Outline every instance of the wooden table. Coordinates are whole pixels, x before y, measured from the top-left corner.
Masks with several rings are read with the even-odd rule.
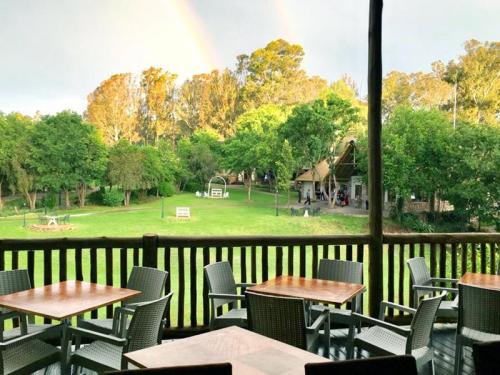
[[[500,275],[494,275],[488,274],[476,273],[466,272],[459,280],[459,284],[479,287],[487,289],[493,289],[500,290]]]
[[[312,362],[327,362],[327,359],[311,353],[238,327],[230,327],[202,334],[125,354],[126,359],[133,364],[142,368],[166,367],[207,364],[226,362],[231,362],[233,367],[233,375],[287,375],[304,374],[304,364]]]
[[[355,297],[366,290],[365,285],[317,279],[310,279],[301,277],[289,276],[281,276],[274,279],[269,280],[263,283],[247,288],[247,291],[271,295],[302,298],[306,300],[337,305],[341,305],[347,302],[351,301],[355,304]]]
[[[62,321],[63,333],[62,343],[66,343],[67,328],[70,324],[70,318],[84,313],[100,307],[109,305],[132,297],[142,293],[139,291],[91,283],[80,281],[65,281],[6,295],[0,296],[0,306],[16,311]],[[61,371],[64,373],[70,370],[64,368],[64,364],[65,360],[64,353],[68,354],[68,348],[64,348],[61,344],[63,356]]]

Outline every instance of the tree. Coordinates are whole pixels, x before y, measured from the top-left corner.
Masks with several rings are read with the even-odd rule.
[[[313,180],[315,180],[316,166],[320,161],[327,159],[330,167],[330,176],[333,180],[335,189],[339,188],[336,180],[334,162],[339,144],[353,125],[359,121],[358,109],[354,107],[346,100],[340,98],[331,92],[323,99],[319,99],[307,104],[296,106],[289,117],[282,130],[282,137],[288,140],[293,149],[297,162],[312,167]],[[330,187],[329,192],[333,192],[330,180],[329,183]]]
[[[285,108],[273,105],[266,105],[254,110],[250,110],[239,117],[237,121],[235,136],[226,143],[225,150],[225,161],[228,168],[238,173],[243,172],[245,181],[247,188],[248,200],[251,200],[252,177],[255,172],[267,172],[274,169],[277,158],[276,151],[278,144],[278,136],[279,128],[286,120],[289,110]]]
[[[291,44],[281,38],[268,43],[264,48],[257,49],[249,55],[241,55],[237,57],[238,61],[237,73],[243,85],[242,94],[243,108],[246,110],[256,108],[264,104],[275,104],[279,105],[306,102],[318,97],[319,93],[326,88],[326,82],[318,77],[309,78],[301,67],[304,54],[302,46],[295,44]]]
[[[7,187],[12,192],[16,190],[16,172],[15,165],[17,165],[15,159],[21,145],[20,140],[23,140],[26,135],[27,127],[31,126],[31,120],[28,118],[19,114],[15,113],[4,115],[0,113],[0,190],[0,211],[3,207],[3,200],[2,196],[4,187]]]
[[[109,153],[107,172],[109,182],[113,185],[119,186],[124,192],[124,205],[129,206],[131,191],[143,188],[144,184],[143,177],[144,155],[139,146],[131,145],[127,140],[122,140],[112,147]]]
[[[287,194],[287,204],[290,205],[290,181],[292,177],[293,173],[295,169],[295,163],[293,157],[292,149],[288,141],[284,140],[278,152],[275,171],[276,171],[276,179],[277,189],[280,191],[285,191]]]
[[[447,183],[444,195],[453,205],[455,210],[469,218],[477,218],[479,231],[483,222],[493,220],[500,223],[499,209],[500,195],[500,185],[498,179],[498,173],[500,169],[500,129],[496,127],[483,126],[479,124],[459,123],[452,137],[452,145],[449,149],[450,155],[450,161],[447,173],[443,175]]]
[[[70,207],[70,192],[74,187],[77,192],[80,208],[85,205],[86,186],[101,178],[105,170],[106,158],[105,148],[93,126],[83,122],[81,116],[73,112],[64,111],[52,116],[46,116],[33,127],[32,138],[31,165],[36,171],[39,176],[39,185],[54,191],[63,191],[66,209]]]
[[[500,122],[498,115],[498,110],[500,106],[500,42],[486,42],[482,43],[476,40],[470,40],[465,43],[465,54],[459,57],[458,62],[449,62],[448,67],[447,77],[453,76],[455,72],[459,71],[459,75],[460,81],[457,88],[458,117],[466,121],[477,123],[485,123],[499,126]]]
[[[130,142],[135,142],[139,140],[139,136],[137,127],[138,117],[138,91],[134,84],[131,73],[114,74],[109,78],[101,83],[88,97],[88,103],[85,118],[97,127],[107,145],[115,145],[119,140],[124,139]]]
[[[182,85],[178,102],[178,113],[184,128],[192,134],[197,129],[212,130],[216,131],[221,139],[229,137],[234,134],[234,124],[236,119],[240,112],[240,90],[238,81],[234,73],[227,69],[221,72],[215,70],[208,74],[201,74],[193,76],[191,80],[188,80]]]
[[[160,138],[167,138],[173,145],[178,134],[174,112],[175,104],[175,82],[177,75],[165,72],[160,68],[151,67],[141,73],[140,88],[139,123],[140,123],[139,131],[143,144],[156,144]]]

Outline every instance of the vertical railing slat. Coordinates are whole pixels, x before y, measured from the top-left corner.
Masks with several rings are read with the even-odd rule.
[[[485,244],[484,242],[480,244],[480,250],[481,268],[481,273],[485,274],[487,271],[487,255],[486,242]]]
[[[405,246],[403,242],[398,245],[399,249],[399,278],[398,293],[399,291],[398,299],[399,299],[398,303],[402,305],[404,305],[404,281],[405,267],[404,254]],[[399,310],[399,316],[404,315],[403,311]]]
[[[390,302],[394,302],[394,276],[395,278],[394,269],[394,246],[393,244],[389,244],[388,249],[388,279],[387,277],[388,283],[388,299]],[[393,309],[389,309],[388,313],[390,317],[393,317],[394,313]]]
[[[293,275],[294,271],[294,246],[292,245],[288,245],[288,275],[291,276]]]
[[[197,267],[196,263],[197,253],[197,247],[191,247],[190,250],[190,319],[191,327],[197,327]]]
[[[184,325],[184,307],[185,285],[185,269],[184,252],[184,248],[180,245],[177,250],[178,250],[178,320],[178,327],[183,329]]]
[[[106,285],[112,286],[113,284],[113,249],[109,247],[108,246],[105,250],[105,269]],[[106,315],[107,319],[109,319],[113,318],[113,305],[109,305],[107,306],[106,307]]]
[[[300,254],[299,263],[299,273],[301,277],[305,277],[306,275],[306,249],[305,245],[301,245],[300,247],[300,251],[299,256]]]
[[[52,284],[52,249],[48,248],[47,248],[43,250],[44,275],[44,285],[48,285]],[[44,324],[50,324],[51,320],[46,318],[44,318]]]
[[[268,273],[269,265],[268,246],[266,245],[264,246],[262,246],[262,281],[264,282],[268,280],[269,275]]]
[[[408,288],[409,302],[411,307],[415,306],[414,303],[414,295],[412,292],[412,282],[411,277],[412,276],[408,277]],[[409,259],[411,259],[415,257],[415,244],[413,243],[412,242],[409,246]]]
[[[461,275],[465,274],[467,271],[467,260],[468,250],[467,252],[468,247],[467,243],[462,243],[461,246]]]
[[[95,248],[91,248],[90,251],[90,282],[93,283],[97,283],[97,249]],[[92,319],[96,319],[98,317],[98,313],[97,309],[91,311],[91,317]]]
[[[83,274],[82,249],[80,248],[76,248],[75,251],[75,276],[76,280],[80,281],[84,281]]]
[[[208,295],[208,283],[204,273],[203,278],[203,323],[205,326],[209,325],[210,319],[210,309]],[[210,248],[208,247],[204,247],[203,250],[203,265],[204,267],[210,263]],[[246,271],[245,273],[245,278],[246,276]]]
[[[452,261],[451,270],[451,278],[457,279],[457,244],[455,243],[454,242],[451,246],[451,263]]]
[[[67,250],[66,248],[62,248],[60,249],[59,250],[59,281],[66,281],[67,279]]]
[[[257,283],[257,251],[256,246],[252,246],[251,249],[251,282],[253,283]]]
[[[120,287],[124,289],[127,285],[128,277],[128,269],[127,248],[121,248],[120,251]]]
[[[282,246],[277,246],[276,249],[276,267],[275,274],[276,272],[276,277],[282,276],[283,272],[283,250]]]
[[[496,257],[495,244],[496,243],[492,242],[489,244],[490,248],[490,272],[491,274],[495,274],[496,272],[500,272],[500,271],[495,269],[495,268],[497,265]]]
[[[353,251],[352,244],[351,246],[350,244],[346,246],[346,260],[351,261],[353,260]]]
[[[30,280],[30,283],[31,287],[36,287],[35,283],[35,279],[34,275],[35,271],[35,251],[31,250],[29,250],[27,254],[27,267]]]
[[[312,262],[311,266],[312,276],[313,278],[317,278],[318,264],[318,244],[317,246],[316,244],[312,246]]]

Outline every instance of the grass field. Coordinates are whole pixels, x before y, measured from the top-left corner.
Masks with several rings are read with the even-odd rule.
[[[193,193],[180,194],[164,199],[164,219],[161,218],[161,199],[155,199],[145,203],[132,205],[128,208],[111,208],[99,206],[90,206],[83,209],[63,210],[57,211],[59,215],[70,214],[74,230],[65,232],[38,232],[28,229],[29,225],[38,222],[35,214],[27,214],[27,228],[23,227],[23,216],[0,218],[0,238],[80,237],[105,236],[138,236],[148,232],[164,235],[255,235],[267,234],[284,235],[367,233],[367,217],[356,217],[344,215],[325,215],[307,218],[290,216],[290,211],[285,208],[280,209],[279,216],[275,216],[274,195],[264,192],[255,191],[251,202],[246,201],[246,191],[241,188],[230,189],[230,199],[210,199],[196,198]],[[186,220],[175,218],[175,206],[191,206],[191,218]],[[282,197],[280,202],[284,205],[286,199]]]

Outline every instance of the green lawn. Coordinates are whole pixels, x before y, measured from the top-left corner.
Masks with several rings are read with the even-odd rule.
[[[357,217],[341,215],[325,215],[307,218],[290,216],[289,210],[284,208],[280,209],[279,216],[275,217],[274,194],[256,191],[251,202],[246,201],[246,191],[241,188],[232,188],[229,199],[210,199],[196,198],[193,193],[180,194],[164,199],[164,209],[165,217],[161,219],[161,199],[155,199],[147,203],[132,205],[128,208],[111,208],[92,206],[86,208],[67,211],[62,210],[58,211],[59,215],[70,213],[71,222],[75,227],[73,231],[51,233],[34,231],[23,227],[23,216],[0,218],[0,238],[78,237],[101,236],[139,236],[145,233],[154,233],[165,235],[257,235],[265,234],[284,235],[367,233],[367,217]],[[175,219],[175,206],[191,206],[191,219]],[[27,225],[36,223],[37,219],[35,215],[27,214]],[[281,203],[285,204],[286,199],[282,196]]]

